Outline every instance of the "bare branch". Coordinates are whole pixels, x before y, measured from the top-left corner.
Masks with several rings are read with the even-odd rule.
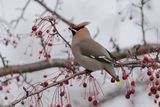
[[[45,69],[55,67],[66,67],[66,64],[72,61],[68,60],[69,59],[53,59],[51,60],[46,61],[48,60],[46,60],[33,63],[20,65],[15,65],[9,66],[5,68],[0,68],[0,77],[11,74],[22,73],[29,73],[34,72],[36,71]],[[145,45],[144,47],[144,45],[140,47],[143,48],[145,51],[145,53],[137,51],[137,49],[125,49],[118,52],[113,52],[112,54],[119,60],[125,58],[133,57],[133,56],[137,55],[141,55],[149,53],[155,52],[155,50],[160,49],[160,44],[150,44]],[[141,67],[145,65],[143,64],[142,64],[138,61],[134,62],[127,62],[123,64],[124,66],[129,67]],[[128,50],[131,50],[132,55],[130,55],[128,54]],[[114,66],[118,67],[121,65],[116,65]]]
[[[2,60],[3,66],[4,67],[6,67],[5,59],[4,58],[1,54],[0,52],[0,59]]]
[[[62,20],[62,21],[70,26],[71,26],[75,25],[71,22],[67,20],[56,12],[51,9],[42,2],[39,0],[33,0],[35,1],[39,4],[49,12],[53,15],[55,15],[58,19]]]
[[[141,0],[141,5],[140,9],[141,17],[141,26],[143,39],[144,45],[148,44],[146,42],[146,37],[144,36],[146,36],[144,28],[144,9],[143,11],[144,4],[144,0]]]
[[[120,52],[113,52],[112,54],[118,58],[116,59],[119,59],[128,58],[136,55],[137,56],[149,53],[155,52],[155,50],[159,50],[160,48],[160,44],[148,44],[146,45],[140,45],[136,48],[137,47],[131,48],[129,50],[129,48],[121,50]],[[129,51],[131,51],[132,55],[130,56],[128,52]]]
[[[76,73],[71,76],[68,77],[64,79],[54,83],[52,83],[46,87],[43,88],[32,93],[28,93],[28,94],[18,99],[11,103],[12,104],[8,106],[11,107],[12,107],[16,104],[25,99],[29,97],[40,93],[43,92],[43,91],[48,89],[59,84],[69,80],[79,75],[85,74],[88,72],[84,71],[82,71],[77,73]]]
[[[20,65],[14,65],[3,68],[0,68],[0,77],[11,74],[22,73],[30,73],[36,71],[45,69],[53,67],[65,67],[65,66],[68,61],[69,60],[61,59],[54,59],[47,61],[48,60],[40,61],[35,63]]]
[[[11,24],[15,23],[14,28],[19,24],[20,20],[22,20],[23,19],[24,21],[24,15],[25,11],[29,4],[31,0],[28,0],[25,5],[22,9],[20,9],[22,12],[20,16],[16,19],[11,21]]]
[[[71,46],[66,40],[58,31],[56,27],[53,28],[57,31],[58,37],[59,35],[61,39],[71,48]]]

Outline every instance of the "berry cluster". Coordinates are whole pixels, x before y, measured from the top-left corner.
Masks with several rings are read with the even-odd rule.
[[[82,85],[85,90],[85,93],[84,98],[88,100],[88,102],[92,103],[94,106],[97,106],[99,102],[98,102],[97,98],[100,94],[104,95],[102,90],[98,82],[95,78],[90,75],[87,75],[86,77],[86,74],[82,80],[82,84],[81,82],[80,87]]]
[[[128,89],[126,94],[125,97],[126,99],[130,99],[130,96],[133,94],[135,94],[135,89],[134,89],[136,85],[135,86],[135,81],[131,81],[130,86],[133,88]]]
[[[39,52],[39,59],[42,55],[43,56],[46,58],[51,58],[51,52],[50,52],[53,45],[54,39],[56,36],[57,34],[58,36],[58,32],[55,26],[57,23],[55,19],[53,19],[55,18],[51,16],[47,16],[43,18],[40,18],[36,19],[36,21],[35,25],[32,26],[32,30],[31,35],[35,37],[40,39],[42,48]]]

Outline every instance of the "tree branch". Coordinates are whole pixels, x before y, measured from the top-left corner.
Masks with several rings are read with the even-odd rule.
[[[24,21],[24,17],[25,11],[27,8],[30,2],[30,0],[28,0],[25,5],[22,9],[20,9],[22,12],[20,16],[16,19],[11,21],[11,24],[15,23],[14,28],[19,24],[20,20],[21,20],[23,19]]]
[[[144,28],[144,20],[145,22],[144,17],[144,13],[143,9],[144,5],[144,0],[141,0],[140,12],[141,14],[141,27],[143,39],[143,40],[145,46],[147,44],[146,40],[146,36],[145,38],[146,34]]]
[[[53,59],[48,61],[46,60],[37,62],[28,64],[18,65],[13,65],[6,67],[0,68],[0,77],[11,74],[22,73],[29,73],[34,72],[36,71],[45,69],[53,67],[65,67],[65,66],[68,61],[69,60],[63,59]]]
[[[71,22],[67,20],[56,12],[52,10],[52,9],[47,6],[42,2],[39,0],[33,0],[35,1],[39,4],[49,12],[53,15],[55,15],[58,19],[62,20],[62,21],[70,26],[71,26],[75,25]]]
[[[37,62],[28,64],[18,65],[11,65],[7,67],[4,67],[0,68],[0,77],[11,74],[22,73],[30,73],[49,68],[56,67],[66,67],[66,64],[71,62],[70,60],[66,59],[53,59],[48,61],[46,60]],[[118,52],[113,52],[112,54],[119,60],[125,58],[129,58],[134,56],[141,55],[149,53],[156,52],[154,51],[160,49],[160,44],[146,44],[148,45],[143,45],[138,47],[138,48],[125,49]],[[141,67],[145,64],[140,64],[138,60],[137,62],[127,62],[123,64],[124,66],[129,67]],[[128,51],[129,49],[132,54],[130,56],[128,53]],[[146,51],[144,52],[142,52],[138,49],[142,49]],[[115,65],[115,67],[120,67],[120,65]]]
[[[137,56],[149,53],[151,53],[157,51],[155,50],[160,51],[160,44],[147,44],[145,45],[137,45],[132,48],[129,48],[121,50],[118,52],[114,52],[112,53],[116,58],[117,56],[118,61],[120,59],[132,57],[136,55]],[[130,52],[132,54],[129,54],[129,50]]]
[[[6,67],[5,59],[6,58],[2,56],[0,52],[0,58],[3,64],[3,67]]]
[[[43,88],[32,93],[28,93],[28,95],[23,96],[23,97],[18,99],[11,103],[12,104],[7,107],[12,107],[16,104],[25,99],[29,97],[40,93],[47,89],[48,89],[59,84],[71,79],[72,78],[73,78],[79,75],[86,74],[87,72],[86,71],[82,71],[77,73],[76,73],[71,76],[68,77],[57,82],[53,83],[52,83],[46,87],[43,87]]]

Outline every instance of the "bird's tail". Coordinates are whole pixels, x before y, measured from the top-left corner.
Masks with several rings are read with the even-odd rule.
[[[110,74],[108,75],[111,75],[118,83],[120,80],[118,74],[117,76],[112,65],[106,65],[102,68],[108,73]]]

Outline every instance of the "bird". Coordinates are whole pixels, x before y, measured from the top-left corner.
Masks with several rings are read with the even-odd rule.
[[[89,23],[90,22],[82,22],[82,23],[69,27],[69,30],[71,30],[73,36],[71,46],[72,53],[76,62],[80,65],[86,69],[86,71],[91,71],[102,70],[102,69],[106,71],[109,75],[117,81],[117,83],[121,84],[121,82],[119,78],[119,76],[117,76],[114,69],[115,57],[106,49],[100,44],[93,39],[92,38],[89,31],[86,27]]]

